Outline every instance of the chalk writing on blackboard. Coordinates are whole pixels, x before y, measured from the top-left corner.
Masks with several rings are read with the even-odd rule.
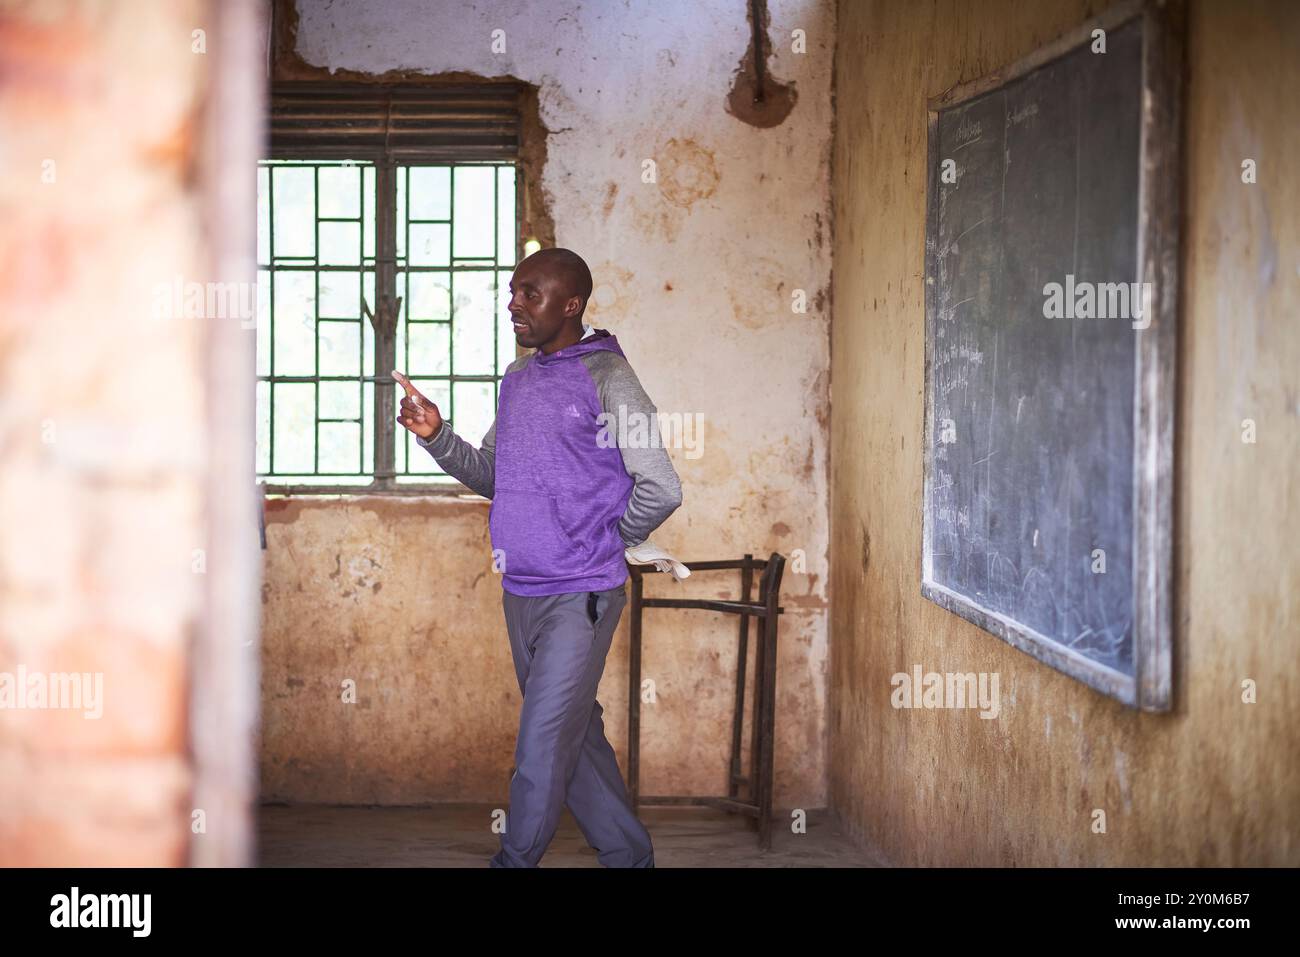
[[[1152,661],[1167,668],[1168,633],[1151,626],[1150,562],[1168,563],[1168,552],[1145,530],[1140,501],[1168,509],[1145,464],[1161,452],[1151,402],[1142,389],[1156,345],[1171,349],[1171,292],[1154,288],[1154,271],[1144,257],[1169,239],[1155,232],[1144,209],[1143,146],[1152,119],[1142,112],[1143,91],[1153,83],[1143,52],[1144,31],[1159,28],[1134,4],[1123,22],[1109,23],[1106,54],[1093,54],[1083,33],[991,81],[977,81],[931,105],[929,155],[931,171],[926,242],[926,458],[922,587],[926,596],[1053,665],[1131,704],[1157,709],[1167,706],[1168,682],[1152,672]],[[955,177],[939,177],[942,162],[955,157]],[[1171,372],[1155,384],[1167,389]]]

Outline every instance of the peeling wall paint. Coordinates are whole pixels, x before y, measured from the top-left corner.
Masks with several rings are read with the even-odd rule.
[[[748,13],[752,39],[749,47],[736,72],[727,103],[727,111],[739,119],[760,128],[777,126],[785,120],[797,101],[797,90],[795,84],[782,82],[771,75],[770,52],[772,48],[771,19],[766,0],[750,0]]]
[[[465,74],[514,77],[537,86],[538,116],[547,133],[539,186],[558,244],[578,250],[592,267],[595,285],[586,320],[614,332],[660,412],[703,415],[703,455],[670,449],[684,487],[684,504],[653,539],[687,561],[784,552],[788,559],[779,659],[775,802],[781,807],[825,804],[825,696],[827,655],[831,69],[834,10],[822,2],[769,3],[770,74],[798,87],[799,100],[782,124],[762,130],[727,113],[726,100],[751,39],[746,5],[731,2],[669,3],[647,10],[612,4],[472,2],[445,8],[413,0],[298,2],[290,74],[360,77]],[[269,514],[264,623],[264,798],[278,800],[394,803],[505,799],[520,701],[501,612],[499,580],[491,573],[485,502],[356,499],[297,501]],[[655,687],[655,703],[642,706],[642,792],[725,794],[736,649],[735,620],[715,613],[646,611],[644,671]],[[626,617],[610,653],[600,691],[608,737],[626,762]],[[737,597],[738,576],[700,573],[686,582],[654,581],[646,593]],[[371,708],[346,712],[338,702],[338,679],[344,670],[368,678]],[[807,53],[792,54],[788,38],[796,27],[807,33]],[[504,30],[505,53],[491,53],[492,30]],[[643,183],[644,161],[655,161],[656,181]],[[791,309],[801,289],[807,312]]]
[[[833,376],[833,655],[831,698],[831,801],[851,831],[903,865],[1294,866],[1300,862],[1300,626],[1295,595],[1300,592],[1300,444],[1297,440],[1296,370],[1300,368],[1300,277],[1293,252],[1300,247],[1300,184],[1292,173],[1299,150],[1300,8],[1286,2],[1189,5],[1185,215],[1176,475],[1175,709],[1169,714],[1139,714],[1085,687],[920,597],[926,98],[1013,61],[1105,8],[1089,1],[945,3],[840,3],[835,184],[837,233]],[[892,709],[890,676],[917,663],[929,671],[1000,672],[1005,699],[999,720],[985,721],[972,711]],[[1245,156],[1272,170],[1253,187],[1240,182]],[[1243,678],[1258,680],[1258,704],[1241,703]],[[1258,422],[1257,444],[1241,443],[1241,419]],[[1091,832],[1093,809],[1106,811],[1107,834]]]

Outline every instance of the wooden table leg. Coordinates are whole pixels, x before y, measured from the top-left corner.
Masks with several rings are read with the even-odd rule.
[[[639,802],[639,749],[641,662],[642,638],[641,632],[642,616],[642,577],[635,573],[631,575],[632,583],[629,651],[628,726],[628,789],[631,806],[635,811]]]
[[[759,783],[759,845],[763,851],[771,848],[774,763],[774,738],[777,619],[773,614],[764,620],[763,637],[763,668],[760,687],[756,689],[763,702],[761,735],[762,743],[758,773]]]

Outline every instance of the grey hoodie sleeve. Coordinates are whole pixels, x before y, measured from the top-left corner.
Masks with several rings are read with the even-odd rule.
[[[642,544],[680,505],[683,499],[680,480],[662,443],[657,420],[657,409],[644,390],[627,360],[615,352],[601,351],[583,356],[595,384],[604,412],[613,417],[610,429],[611,438],[620,439],[623,433],[617,423],[626,422],[624,429],[632,435],[635,419],[628,421],[629,414],[640,413],[649,424],[647,447],[627,447],[621,440],[619,446],[625,469],[634,481],[634,489],[619,525],[619,534],[627,547]]]
[[[478,450],[453,432],[445,420],[440,429],[428,440],[416,437],[417,444],[429,451],[441,468],[475,492],[490,500],[494,495],[495,463],[495,431],[496,423],[494,419]]]
[[[495,417],[477,450],[453,431],[445,420],[439,431],[428,440],[416,438],[417,444],[428,451],[444,471],[478,494],[491,500],[495,495],[495,436],[496,422]],[[531,354],[516,358],[507,366],[506,373],[521,369],[527,362]]]

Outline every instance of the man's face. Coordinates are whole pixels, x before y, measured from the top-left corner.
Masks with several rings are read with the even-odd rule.
[[[511,297],[509,307],[518,344],[526,348],[546,348],[562,336],[582,306],[581,297],[569,295],[561,278],[544,262],[530,257],[519,264],[513,273],[510,285]]]

